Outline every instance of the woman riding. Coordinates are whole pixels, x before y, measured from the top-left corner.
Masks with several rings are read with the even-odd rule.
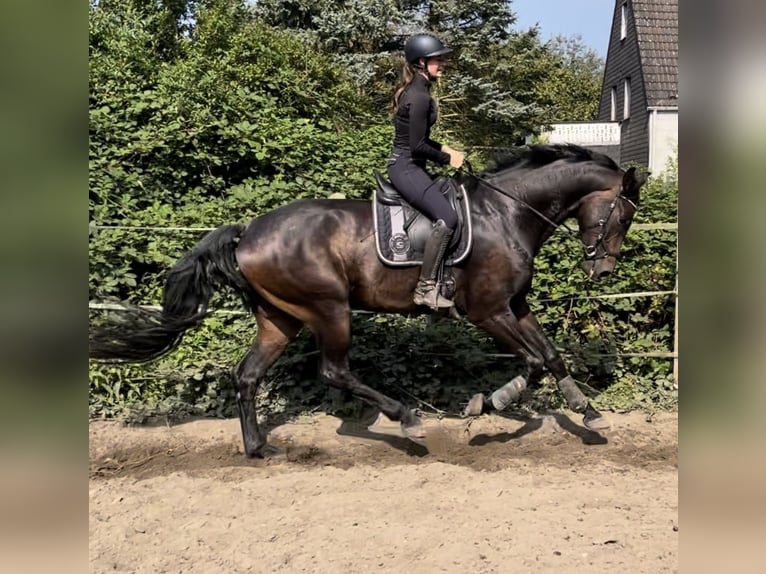
[[[427,305],[435,309],[452,307],[454,303],[440,295],[436,280],[444,258],[445,252],[457,223],[457,215],[425,169],[427,160],[458,169],[463,165],[464,154],[430,139],[430,130],[437,120],[438,112],[437,106],[430,94],[431,83],[442,76],[447,54],[452,51],[435,36],[427,33],[412,35],[405,44],[405,63],[402,81],[395,92],[393,102],[395,133],[392,154],[388,162],[387,172],[393,184],[409,204],[429,218],[434,225],[424,250],[421,274],[414,293],[414,302],[419,305]]]

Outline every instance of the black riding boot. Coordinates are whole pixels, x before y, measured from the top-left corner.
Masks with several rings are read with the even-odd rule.
[[[447,227],[443,220],[439,219],[435,224],[425,246],[420,277],[414,293],[414,302],[418,305],[427,305],[433,309],[448,308],[455,306],[452,301],[440,295],[436,279],[440,270],[446,250],[452,236],[453,231]]]

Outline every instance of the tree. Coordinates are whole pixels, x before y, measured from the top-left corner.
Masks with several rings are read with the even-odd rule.
[[[257,3],[256,14],[268,24],[294,30],[311,47],[331,55],[349,70],[360,90],[379,112],[380,121],[388,121],[385,112],[403,64],[400,54],[406,39],[412,33],[429,30],[441,36],[454,50],[450,72],[435,90],[443,120],[437,127],[437,135],[459,144],[473,146],[508,146],[522,141],[526,135],[536,133],[551,121],[585,119],[598,105],[598,96],[593,90],[592,80],[599,63],[578,39],[559,39],[546,45],[541,42],[538,28],[518,32],[512,29],[516,20],[511,3],[504,0],[432,0],[427,2],[420,0],[266,0]]]
[[[593,49],[584,44],[581,35],[569,36],[556,36],[547,45],[552,54],[554,61],[550,80],[547,85],[549,89],[550,103],[553,109],[551,113],[551,121],[589,121],[597,118],[604,70],[604,61]]]
[[[305,40],[318,49],[331,53],[349,69],[361,92],[370,99],[381,121],[387,121],[386,111],[403,64],[401,53],[406,38],[413,33],[429,29],[438,34],[455,49],[453,73],[436,91],[446,122],[441,126],[447,136],[462,142],[480,142],[488,133],[507,144],[510,136],[518,135],[517,120],[529,110],[496,80],[502,77],[502,64],[492,58],[492,54],[509,39],[511,26],[515,20],[507,2],[498,0],[465,0],[459,3],[449,0],[420,1],[416,0],[321,0],[317,3],[306,0],[268,0],[258,3],[255,12],[269,24],[293,29],[300,32]]]

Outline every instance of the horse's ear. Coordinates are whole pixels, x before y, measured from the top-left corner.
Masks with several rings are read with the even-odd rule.
[[[626,170],[623,176],[622,187],[623,193],[628,193],[634,188],[636,178],[635,177],[636,167],[631,167],[627,170]]]
[[[625,173],[623,177],[622,188],[622,193],[628,198],[632,200],[638,200],[640,189],[646,182],[650,174],[647,172],[643,172],[636,174],[636,167],[630,167]]]
[[[646,182],[652,173],[648,172],[641,172],[636,178],[636,182],[637,188],[639,188],[643,186]]]

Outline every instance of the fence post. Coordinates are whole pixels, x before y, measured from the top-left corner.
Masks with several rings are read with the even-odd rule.
[[[675,293],[674,331],[673,352],[674,352],[673,375],[674,385],[677,390],[679,386],[678,375],[678,302],[679,298],[678,283],[678,234],[676,240],[677,244],[676,251],[676,270]]]

